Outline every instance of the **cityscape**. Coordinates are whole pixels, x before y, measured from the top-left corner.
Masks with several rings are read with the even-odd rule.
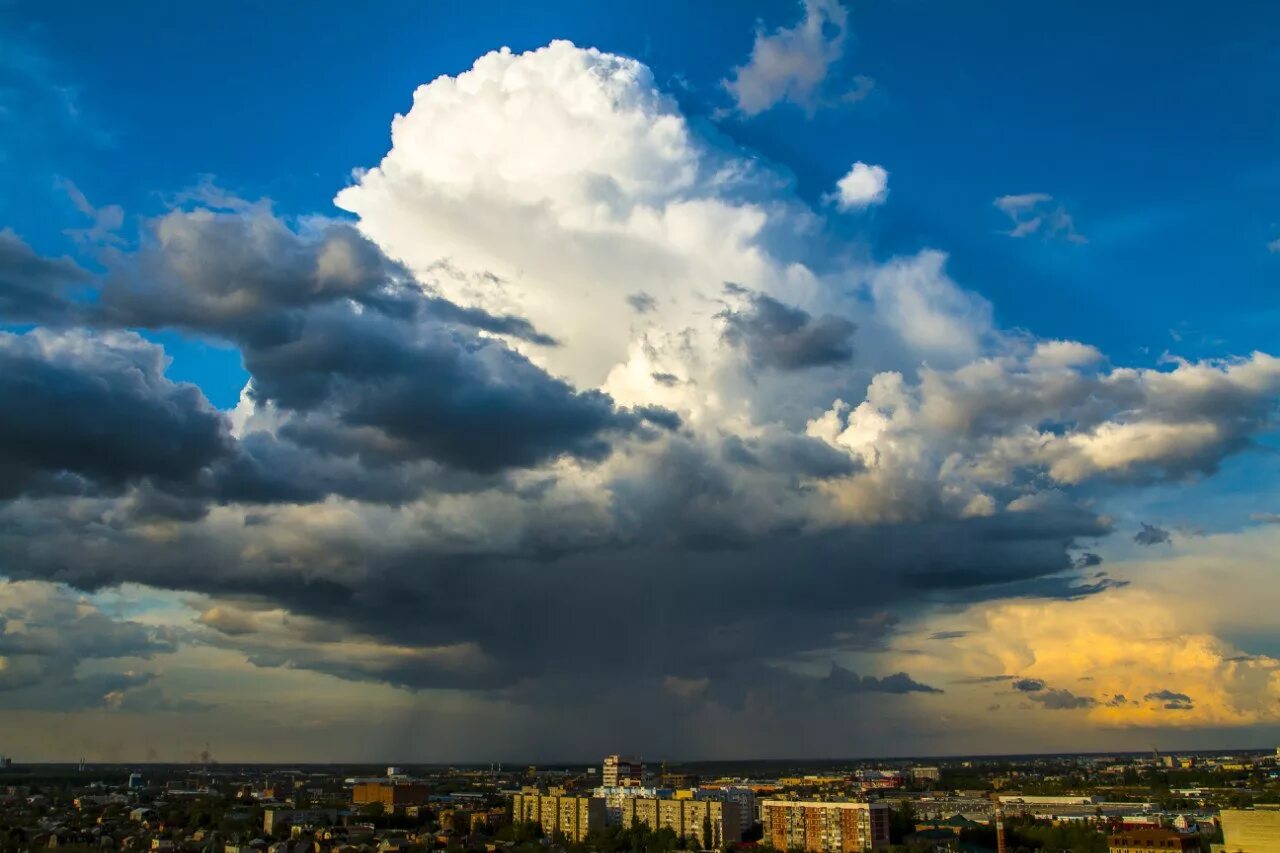
[[[614,753],[589,766],[392,766],[388,767],[167,765],[0,765],[0,847],[7,849],[206,851],[221,853],[399,853],[403,851],[663,851],[688,850],[853,853],[857,851],[979,851],[1077,850],[1111,852],[1272,850],[1280,840],[1280,748],[1270,752],[1016,756],[917,761],[658,763]]]
[[[1280,853],[1280,111],[1280,1],[1175,0],[0,0],[0,853]]]

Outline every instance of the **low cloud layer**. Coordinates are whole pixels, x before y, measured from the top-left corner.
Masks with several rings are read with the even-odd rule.
[[[123,659],[143,663],[156,654],[172,652],[176,645],[162,634],[137,622],[113,619],[66,588],[45,583],[0,581],[0,709],[22,709],[65,711],[120,706],[128,692],[149,683],[153,675],[119,665]],[[117,664],[93,672],[92,664]]]

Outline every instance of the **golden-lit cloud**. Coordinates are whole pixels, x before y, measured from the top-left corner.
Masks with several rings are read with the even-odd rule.
[[[1174,537],[1178,553],[1164,558],[1116,564],[1112,569],[1133,583],[1077,600],[1029,600],[982,603],[957,615],[952,630],[942,634],[947,642],[930,644],[931,665],[914,659],[915,670],[928,677],[931,668],[946,670],[972,690],[1012,695],[1014,708],[1041,713],[1053,711],[1072,712],[1074,723],[1064,720],[1062,724],[1098,727],[1230,727],[1280,722],[1280,657],[1252,653],[1226,637],[1234,626],[1248,635],[1273,612],[1274,596],[1264,585],[1249,582],[1267,571],[1280,536],[1267,527],[1209,537]],[[1237,580],[1228,587],[1218,585],[1224,571]]]

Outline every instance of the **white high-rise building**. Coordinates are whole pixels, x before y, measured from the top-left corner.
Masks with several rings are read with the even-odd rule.
[[[603,763],[601,783],[603,787],[610,788],[643,784],[645,773],[645,766],[639,759],[615,754],[606,756]]]

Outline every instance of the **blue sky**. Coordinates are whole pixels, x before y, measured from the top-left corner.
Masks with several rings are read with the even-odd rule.
[[[1270,96],[1280,70],[1280,10],[1268,3],[1138,5],[895,0],[656,3],[0,3],[0,230],[2,290],[66,254],[88,271],[62,312],[0,315],[0,356],[42,376],[16,388],[100,388],[132,390],[68,403],[93,436],[70,436],[66,459],[39,441],[50,427],[0,420],[17,486],[0,497],[0,593],[31,609],[86,594],[117,627],[121,654],[84,665],[149,667],[150,681],[122,681],[103,711],[77,681],[57,685],[70,713],[121,713],[178,726],[182,706],[230,734],[253,726],[199,690],[202,667],[261,699],[268,716],[313,691],[318,734],[289,741],[301,751],[352,725],[342,685],[358,682],[397,714],[432,713],[465,743],[487,743],[479,722],[515,727],[496,757],[561,755],[556,699],[602,676],[589,652],[547,653],[564,635],[510,615],[502,627],[445,613],[435,590],[487,578],[516,590],[529,571],[631,573],[656,563],[716,583],[721,551],[750,543],[762,563],[740,566],[754,624],[796,636],[784,649],[758,649],[729,612],[692,620],[657,589],[643,591],[677,639],[709,650],[690,663],[643,633],[626,633],[608,667],[666,695],[645,708],[688,723],[687,740],[647,731],[639,744],[720,755],[815,752],[840,716],[796,718],[815,740],[786,741],[784,718],[752,719],[761,674],[782,670],[796,692],[865,715],[898,749],[1033,748],[1045,714],[1072,714],[1062,744],[1111,748],[1142,727],[1205,743],[1275,734],[1280,646],[1265,613],[1280,592],[1259,563],[1280,532],[1274,352],[1279,351],[1280,125]],[[823,21],[816,47],[838,52],[810,89],[752,109],[730,82],[765,67],[761,45],[802,37],[806,20]],[[1190,648],[1208,663],[1180,684],[1201,710],[1178,719],[1110,704],[1104,685],[1169,674]],[[1098,644],[1135,607],[1183,645],[1152,645],[1136,623],[1133,659],[1082,664],[1057,650]],[[1029,677],[1081,693],[1077,712],[959,681],[953,675]],[[887,192],[844,205],[836,186],[857,161],[887,170]],[[335,256],[362,274],[347,304],[306,277]],[[941,743],[926,725],[943,700],[970,714],[967,739]],[[825,601],[826,570],[847,588],[888,576],[875,602]],[[387,627],[382,608],[428,613],[458,636]],[[1211,597],[1224,584],[1256,595],[1200,614],[1177,594]],[[129,458],[129,429],[152,436],[164,464]],[[603,584],[565,607],[590,608],[614,593]],[[995,700],[1014,716],[994,727],[980,713]],[[426,288],[426,302],[395,289],[408,276]],[[324,630],[341,640],[310,650],[306,632]],[[127,739],[143,730],[117,715],[109,725]],[[596,711],[620,711],[609,684]],[[777,553],[801,578],[783,585]],[[406,299],[396,315],[372,293]],[[311,346],[329,360],[291,362]],[[154,375],[147,352],[173,360]],[[251,374],[256,392],[233,413]],[[410,128],[392,144],[395,114]],[[437,362],[444,340],[461,354]]]
[[[894,204],[867,222],[880,253],[946,246],[957,277],[995,302],[1002,323],[1085,340],[1132,360],[1157,356],[1180,336],[1186,356],[1266,348],[1274,338],[1276,262],[1266,245],[1280,235],[1275,154],[1279,128],[1267,96],[1278,72],[1274,6],[1242,2],[1208,17],[1198,3],[1166,3],[1158,15],[1105,3],[965,4],[872,1],[852,6],[853,42],[836,75],[874,77],[875,92],[856,107],[803,116],[798,107],[720,123],[724,133],[794,173],[798,194],[815,203],[854,158],[885,164],[894,176]],[[75,89],[78,117],[30,140],[14,127],[7,146],[35,150],[34,163],[8,169],[2,211],[23,216],[28,236],[53,249],[75,212],[48,192],[53,175],[72,177],[90,198],[142,213],[157,210],[159,195],[190,185],[205,173],[246,194],[270,196],[286,214],[325,211],[353,168],[375,165],[385,149],[390,115],[405,111],[416,85],[463,69],[479,54],[503,44],[522,51],[560,37],[641,58],[692,116],[707,119],[727,101],[719,82],[749,49],[756,21],[775,27],[794,17],[789,3],[652,3],[614,8],[588,3],[433,4],[391,2],[360,9],[344,3],[313,3],[304,10],[241,4],[16,4],[5,10],[5,37],[44,53],[50,83]],[[1067,206],[1089,243],[1080,246],[1000,239],[1008,223],[990,204],[997,195],[1047,191]]]

